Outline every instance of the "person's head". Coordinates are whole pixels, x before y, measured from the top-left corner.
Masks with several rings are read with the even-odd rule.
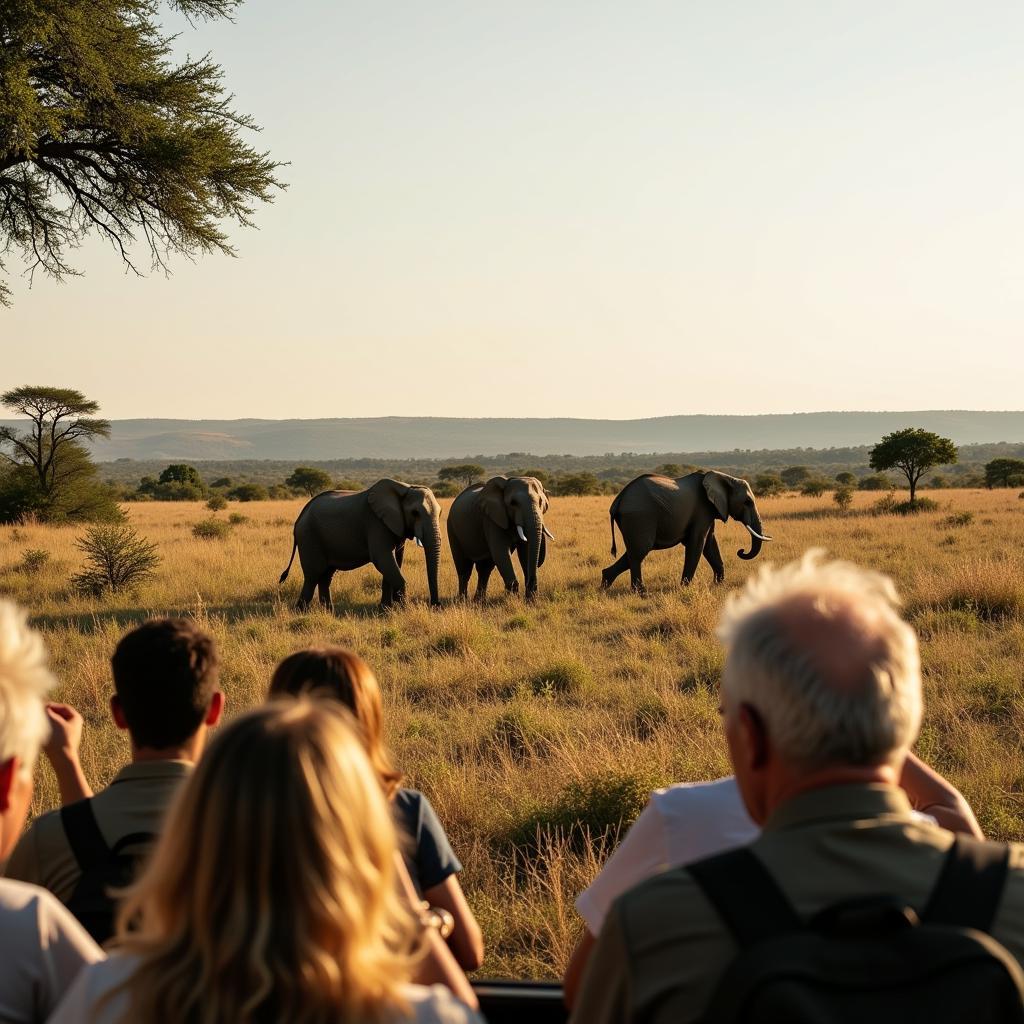
[[[41,636],[29,627],[26,613],[9,601],[0,600],[0,862],[9,855],[24,825],[32,794],[32,771],[41,746],[49,734],[50,728],[45,712],[44,700],[55,681],[49,669],[45,647]]]
[[[201,1024],[227,1020],[376,1021],[402,1002],[398,988],[411,976],[414,921],[397,888],[396,833],[385,798],[347,711],[331,701],[273,701],[232,721],[214,739],[174,803],[148,868],[129,892],[119,914],[118,933],[122,947],[141,956],[140,967],[126,987],[133,1001],[132,1019],[159,1022],[188,1020]]]
[[[356,654],[341,647],[330,646],[300,650],[286,657],[276,668],[271,679],[268,694],[269,698],[311,696],[339,701],[353,714],[360,728],[369,757],[380,778],[386,794],[390,798],[399,787],[403,776],[394,767],[383,739],[383,718],[381,690],[374,673],[363,659]]]
[[[721,701],[730,756],[743,797],[754,819],[762,823],[778,803],[799,789],[835,781],[885,781],[895,776],[918,732],[922,711],[920,664],[916,636],[896,611],[900,601],[890,579],[842,561],[826,562],[819,551],[811,551],[798,561],[780,568],[765,567],[726,603],[717,632],[727,648],[721,683]]]
[[[111,700],[111,711],[117,725],[129,732],[135,754],[149,756],[198,756],[205,740],[206,728],[218,722],[223,706],[223,696],[218,685],[218,657],[213,639],[191,621],[180,619],[153,619],[128,632],[117,645],[111,661],[115,692]]]

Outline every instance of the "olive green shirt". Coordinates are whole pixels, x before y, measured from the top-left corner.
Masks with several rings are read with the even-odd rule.
[[[113,846],[126,835],[142,832],[159,833],[167,807],[193,767],[190,762],[178,760],[133,762],[122,769],[108,787],[91,798],[92,809],[100,831],[109,846]],[[49,890],[65,904],[69,900],[81,875],[67,838],[58,808],[37,818],[21,838],[7,863],[4,873],[6,877],[34,884]]]
[[[828,787],[801,793],[776,810],[750,848],[761,860],[804,920],[838,900],[887,893],[898,897],[917,909],[924,908],[953,839],[952,834],[914,815],[905,794],[897,788],[879,784]],[[612,905],[589,961],[571,1021],[575,1024],[630,1022],[685,1024],[698,1021],[726,968],[739,952],[736,944],[715,911],[684,867],[659,874],[631,889]],[[1009,876],[991,934],[1024,964],[1024,847],[1012,843]]]

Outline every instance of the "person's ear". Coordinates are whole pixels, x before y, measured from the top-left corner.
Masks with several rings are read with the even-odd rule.
[[[127,731],[128,727],[118,695],[114,694],[110,699],[110,709],[111,715],[118,729]]]
[[[10,797],[19,767],[18,757],[12,757],[0,764],[0,813],[6,812],[10,806]]]
[[[767,762],[769,755],[769,745],[767,732],[762,717],[756,708],[744,702],[739,709],[739,722],[744,741],[749,768],[753,770],[762,769]]]
[[[210,727],[216,726],[221,718],[225,702],[225,698],[222,691],[218,690],[213,693],[208,711],[205,720],[205,724]]]

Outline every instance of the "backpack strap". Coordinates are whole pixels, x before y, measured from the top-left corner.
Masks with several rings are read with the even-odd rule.
[[[90,799],[84,799],[61,808],[60,817],[71,851],[80,869],[84,872],[92,865],[102,861],[109,855],[110,849],[101,832],[92,809]]]
[[[748,849],[742,847],[687,865],[685,869],[694,880],[730,930],[742,948],[786,932],[801,930],[804,926],[789,901],[758,857]]]
[[[146,832],[138,832],[126,835],[119,840],[111,849],[110,853],[112,857],[122,854],[124,850],[133,846],[146,845],[151,845],[157,838],[157,834]]]
[[[922,916],[924,921],[973,929],[987,933],[991,929],[1008,874],[1010,849],[1006,843],[982,842],[957,833]]]

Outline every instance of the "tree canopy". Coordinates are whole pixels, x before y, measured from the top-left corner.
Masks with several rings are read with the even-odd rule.
[[[154,0],[47,0],[41,3],[0,4],[0,255],[16,252],[31,273],[40,268],[56,279],[75,273],[67,254],[90,233],[106,237],[127,267],[138,273],[132,245],[141,238],[152,267],[166,269],[171,254],[233,253],[221,223],[226,220],[249,226],[256,204],[271,201],[281,165],[243,141],[243,132],[259,129],[250,117],[233,109],[223,86],[221,68],[208,56],[178,61],[171,56],[172,37],[158,25]],[[228,18],[241,0],[170,0],[170,6],[192,19]],[[0,305],[10,302],[10,289],[0,277]]]
[[[988,487],[998,487],[1017,486],[1024,482],[1024,460],[1006,457],[992,460],[985,464],[985,482]]]
[[[158,483],[163,484],[174,483],[187,484],[202,488],[203,484],[201,475],[195,467],[188,464],[170,464],[161,472]]]
[[[307,466],[298,466],[285,481],[286,486],[302,491],[308,495],[312,496],[332,488],[332,478],[328,473],[319,468]]]
[[[9,467],[3,483],[0,516],[8,521],[31,513],[47,520],[116,518],[119,512],[108,491],[101,485],[85,444],[90,439],[110,436],[109,422],[95,416],[100,406],[77,390],[26,385],[0,394],[0,404],[28,420],[25,433],[9,427],[0,427],[0,459]]]
[[[935,466],[954,464],[958,457],[957,449],[952,440],[919,428],[907,428],[885,435],[870,453],[870,467],[876,470],[898,469],[906,476],[909,486],[911,503],[915,500],[917,484],[924,473]]]
[[[482,479],[486,473],[485,466],[467,463],[463,464],[442,467],[438,472],[438,478],[442,480],[461,481],[467,487]]]

